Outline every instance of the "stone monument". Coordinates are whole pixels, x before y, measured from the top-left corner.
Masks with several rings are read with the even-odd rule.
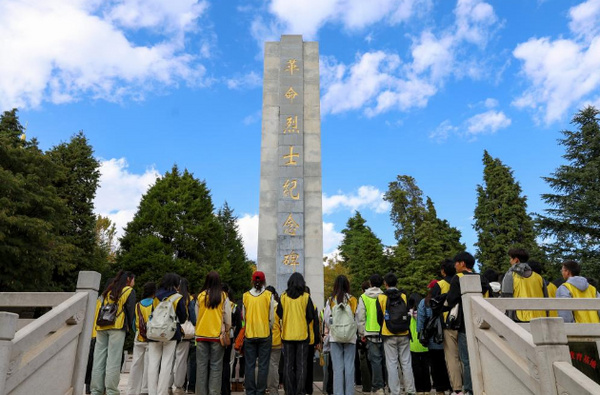
[[[280,42],[269,42],[265,43],[262,125],[259,225],[259,237],[257,262],[259,270],[265,272],[267,283],[275,286],[280,294],[286,289],[289,276],[294,272],[302,273],[310,289],[313,302],[319,307],[323,307],[323,249],[320,114],[319,57],[318,42],[304,42],[301,35],[283,35]]]

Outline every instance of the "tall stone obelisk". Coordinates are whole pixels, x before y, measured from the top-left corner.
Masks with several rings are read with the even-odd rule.
[[[304,42],[301,35],[283,35],[280,42],[269,42],[265,43],[262,127],[258,257],[258,268],[266,273],[267,284],[274,284],[280,294],[286,289],[289,277],[294,271],[303,274],[310,289],[312,298],[316,305],[323,306],[323,248],[320,113],[319,56],[317,42]]]

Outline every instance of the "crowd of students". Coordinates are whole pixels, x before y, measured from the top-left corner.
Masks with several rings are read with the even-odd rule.
[[[236,305],[227,286],[222,284],[217,272],[209,272],[197,297],[189,293],[187,280],[174,273],[165,274],[159,284],[144,284],[142,298],[136,304],[135,275],[123,270],[108,282],[97,303],[97,318],[90,362],[91,372],[86,378],[87,392],[96,395],[117,395],[126,332],[133,331],[135,337],[128,389],[128,395],[159,395],[193,393],[200,395],[224,395],[243,390],[249,395],[278,394],[281,387],[289,395],[313,394],[313,359],[317,350],[323,369],[323,393],[337,395],[354,395],[356,386],[374,395],[427,394],[472,394],[472,388],[464,318],[461,303],[460,277],[473,274],[475,259],[466,251],[441,263],[440,269],[441,279],[429,282],[424,299],[417,292],[409,295],[397,288],[398,278],[394,273],[374,274],[362,284],[363,293],[357,298],[351,295],[349,280],[343,275],[338,276],[322,310],[316,310],[302,275],[294,272],[289,278],[285,292],[280,296],[272,286],[267,286],[264,273],[257,271],[252,274],[251,287]],[[539,265],[527,263],[527,251],[512,248],[509,252],[511,267],[502,279],[489,271],[480,276],[483,296],[526,297],[600,297],[595,287],[579,275],[580,267],[571,260],[563,265],[564,284],[554,288],[538,274]],[[157,341],[150,336],[153,316],[165,305],[176,323],[171,334]],[[566,322],[600,322],[597,312],[559,312]],[[524,322],[557,312],[518,311],[509,313],[514,320]],[[111,300],[117,308],[110,325],[100,319]],[[433,322],[439,322],[439,333],[426,332]]]

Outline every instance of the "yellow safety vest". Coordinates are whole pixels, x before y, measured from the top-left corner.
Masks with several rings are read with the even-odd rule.
[[[310,296],[307,292],[295,299],[290,298],[287,293],[283,293],[280,299],[283,308],[282,327],[282,340],[289,341],[301,341],[308,340],[309,336],[308,329],[308,325],[306,321],[306,313],[308,302]]]
[[[245,338],[267,338],[271,332],[269,325],[270,303],[272,295],[270,291],[266,290],[256,297],[249,292],[244,293],[243,298],[245,317]]]
[[[226,299],[226,295],[223,291],[221,294],[221,300],[219,304],[216,308],[209,308],[206,303],[208,296],[207,290],[199,294],[197,299],[198,311],[197,324],[196,322],[195,333],[196,337],[215,339],[219,339],[223,322],[223,317],[224,303]]]
[[[512,273],[513,279],[513,298],[544,298],[543,290],[544,282],[541,276],[535,272],[528,278],[523,277],[514,272]],[[517,319],[523,322],[528,322],[535,318],[539,318],[546,317],[546,311],[522,310],[517,310],[516,315]]]
[[[562,283],[570,292],[573,298],[597,298],[597,292],[595,287],[590,284],[585,291],[581,291],[576,287],[568,282]],[[600,323],[600,319],[597,311],[590,311],[578,310],[573,312],[574,319],[576,323]]]
[[[365,318],[366,316],[365,325],[365,332],[380,332],[381,328],[377,320],[377,307],[376,309],[377,298],[372,298],[363,293],[361,296],[361,298],[365,307]]]
[[[122,329],[124,325],[125,320],[125,316],[123,308],[127,300],[133,289],[129,286],[125,286],[122,290],[118,301],[117,302],[117,310],[115,322],[114,324],[106,326],[97,326],[95,330],[99,331],[115,329]],[[111,295],[110,291],[102,303],[102,307],[103,306],[110,302],[114,302]]]

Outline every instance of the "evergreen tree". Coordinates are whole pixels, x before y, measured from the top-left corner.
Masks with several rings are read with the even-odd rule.
[[[126,226],[124,235],[121,239],[121,248],[118,258],[118,264],[125,269],[133,271],[138,277],[137,283],[141,286],[148,281],[158,281],[166,272],[175,272],[187,278],[192,292],[198,291],[204,281],[205,275],[211,270],[220,270],[226,261],[223,228],[215,215],[210,192],[205,183],[195,178],[186,169],[182,174],[177,167],[173,166],[172,170],[157,180],[142,198],[138,209],[132,221]]]
[[[344,262],[339,260],[335,257],[327,259],[325,257],[324,260],[325,261],[323,275],[324,273],[324,295],[327,299],[332,293],[335,280],[339,275],[344,275],[350,279],[347,267],[342,263]],[[358,288],[360,288],[360,284],[357,284]]]
[[[397,244],[393,250],[394,271],[399,279],[399,287],[409,293],[414,292],[425,293],[427,284],[439,275],[439,264],[444,258],[451,257],[466,248],[460,241],[461,233],[446,221],[438,218],[433,201],[428,197],[424,198],[422,190],[418,187],[414,178],[406,175],[399,175],[395,181],[389,184],[389,188],[384,197],[391,205],[391,219],[396,229]]]
[[[355,295],[360,294],[360,286],[362,282],[366,280],[374,273],[386,274],[387,269],[386,262],[381,241],[366,224],[367,223],[357,210],[355,215],[349,219],[344,230],[341,231],[344,237],[339,247],[340,253],[343,260],[343,265],[347,268],[352,290]]]
[[[61,172],[61,167],[52,161],[38,148],[36,140],[27,141],[15,110],[4,112],[0,119],[0,258],[0,289],[4,291],[47,291],[56,289],[52,281],[52,274],[56,272],[64,273],[72,269],[75,258],[74,249],[61,234],[64,219],[68,214],[68,208],[59,196],[53,183]]]
[[[562,131],[564,137],[558,141],[565,147],[564,159],[569,163],[558,167],[552,175],[544,178],[555,193],[542,194],[542,199],[551,207],[546,210],[546,215],[540,215],[538,219],[542,234],[552,240],[547,247],[558,264],[566,259],[574,259],[582,263],[584,275],[599,277],[600,272],[600,110],[589,106],[575,114],[571,123],[577,127],[575,131]]]
[[[536,235],[531,217],[527,213],[527,198],[523,196],[520,185],[514,178],[512,170],[498,159],[491,156],[488,152],[484,151],[483,159],[484,169],[483,176],[484,184],[477,186],[477,205],[474,212],[475,228],[479,240],[475,244],[478,248],[475,257],[481,265],[481,271],[491,268],[499,272],[505,272],[510,266],[507,253],[509,248],[516,247],[524,248],[529,251],[531,258],[541,261],[545,260],[536,242]]]
[[[71,290],[75,288],[78,272],[82,270],[94,270],[101,271],[96,260],[98,256],[95,231],[96,223],[96,217],[93,211],[94,207],[93,202],[98,185],[99,177],[99,162],[93,157],[93,150],[83,132],[79,132],[67,143],[62,143],[50,149],[46,155],[62,169],[54,182],[59,196],[65,203],[69,209],[69,215],[64,217],[61,232],[67,242],[74,246],[77,258],[70,269],[66,272],[61,273],[55,272],[55,280],[63,290]]]
[[[223,229],[224,234],[223,243],[225,249],[226,259],[220,272],[222,281],[227,283],[237,296],[250,289],[252,270],[251,263],[247,258],[242,239],[239,233],[239,228],[237,222],[237,218],[234,214],[234,210],[225,202],[223,206],[218,212],[217,217]]]

